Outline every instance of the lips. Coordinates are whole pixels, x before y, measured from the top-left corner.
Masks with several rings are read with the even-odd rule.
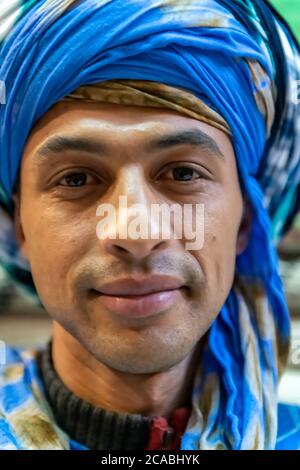
[[[99,302],[111,312],[120,315],[131,318],[147,317],[161,313],[167,310],[180,300],[184,286],[183,282],[178,278],[167,276],[152,276],[147,278],[139,279],[128,278],[109,283],[104,284],[93,290],[98,293],[96,301]]]
[[[145,295],[161,291],[178,289],[184,285],[182,281],[176,277],[157,275],[146,278],[138,279],[131,278],[123,279],[113,282],[104,284],[100,286],[97,289],[100,293],[108,295],[125,296]]]

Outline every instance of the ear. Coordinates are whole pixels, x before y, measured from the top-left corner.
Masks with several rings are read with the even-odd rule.
[[[253,212],[252,207],[250,203],[247,199],[244,199],[243,213],[238,234],[237,238],[236,249],[236,254],[239,255],[246,249],[250,238],[252,225],[253,216]]]
[[[18,244],[19,250],[22,256],[27,260],[28,260],[26,242],[24,234],[21,220],[20,201],[20,194],[14,193],[12,197],[14,202],[14,227],[16,239]]]

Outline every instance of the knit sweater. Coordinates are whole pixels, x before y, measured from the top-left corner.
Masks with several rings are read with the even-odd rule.
[[[51,355],[51,346],[49,345],[43,352],[40,359],[40,368],[45,387],[47,397],[55,419],[58,425],[73,439],[90,449],[97,450],[173,450],[180,449],[180,441],[185,429],[191,411],[190,407],[183,407],[175,409],[168,420],[165,416],[145,416],[138,414],[115,412],[96,407],[72,393],[64,384],[55,370]]]

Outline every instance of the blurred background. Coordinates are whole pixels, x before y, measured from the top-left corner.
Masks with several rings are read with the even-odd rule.
[[[290,25],[300,41],[300,0],[271,0],[271,2],[277,9]]]
[[[281,382],[279,391],[281,401],[300,404],[300,213],[295,224],[280,246],[279,249],[281,273],[284,281],[292,320],[292,338],[290,359],[288,368]],[[39,345],[45,343],[51,334],[51,323],[47,315],[42,308],[38,306],[16,289],[10,282],[0,267],[0,339],[10,345],[23,346]],[[291,25],[300,42],[300,0],[273,0],[272,2]]]

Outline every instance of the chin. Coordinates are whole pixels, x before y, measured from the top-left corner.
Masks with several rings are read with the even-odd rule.
[[[95,347],[95,345],[91,345],[90,353],[99,361],[106,366],[119,372],[135,374],[151,374],[166,371],[177,365],[179,363],[185,358],[187,354],[181,350],[168,349],[157,346],[154,353],[153,348],[145,348],[138,353],[135,347],[130,348],[124,347],[113,348],[111,343],[110,347],[104,347],[103,342],[101,347]]]

